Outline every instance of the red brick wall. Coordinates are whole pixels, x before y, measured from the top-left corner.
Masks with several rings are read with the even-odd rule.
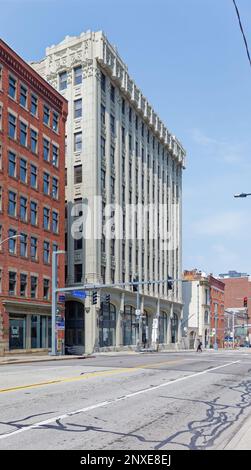
[[[222,347],[224,342],[224,323],[225,325],[224,318],[224,302],[225,295],[224,290],[225,286],[223,282],[217,279],[212,276],[209,276],[210,290],[210,308],[211,316],[210,327],[211,329],[216,327],[215,320],[215,304],[219,305],[218,306],[217,332],[217,342],[219,347]],[[214,336],[211,342],[214,342]]]

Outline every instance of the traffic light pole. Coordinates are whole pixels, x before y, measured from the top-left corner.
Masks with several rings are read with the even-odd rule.
[[[59,254],[63,254],[66,252],[62,250],[57,250],[59,251],[53,251],[52,254],[52,305],[51,326],[51,351],[50,355],[55,356],[57,355],[57,348],[56,327],[56,322],[57,302],[57,293],[63,291],[63,289],[58,289],[57,286],[57,257]]]

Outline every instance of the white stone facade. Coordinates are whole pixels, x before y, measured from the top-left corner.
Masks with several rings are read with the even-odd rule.
[[[129,75],[127,67],[102,32],[86,32],[77,37],[66,37],[60,44],[46,48],[46,58],[32,66],[68,99],[69,105],[67,126],[66,161],[67,174],[66,197],[68,208],[66,229],[67,233],[67,286],[78,285],[88,282],[131,282],[136,272],[140,281],[166,279],[170,276],[175,279],[181,279],[181,227],[182,171],[185,165],[185,152],[178,140],[167,129]],[[158,289],[157,284],[140,287],[140,308],[148,325],[145,329],[147,338],[146,344],[150,345],[153,318],[159,315],[164,318],[160,342],[178,347],[181,339],[182,293],[181,282],[176,281],[172,291],[168,291],[166,283]],[[107,221],[104,217],[105,205],[114,204],[120,206],[123,215],[128,204],[140,204],[145,205],[155,203],[157,208],[164,204],[165,218],[164,235],[169,234],[167,249],[161,250],[161,240],[149,238],[149,232],[153,226],[159,231],[159,219],[144,221],[142,239],[126,239],[126,221],[122,223],[120,234],[114,241],[96,239],[95,231],[100,224],[101,230]],[[116,309],[113,325],[114,333],[107,342],[100,340],[100,305],[92,306],[90,300],[85,301],[85,352],[92,352],[95,348],[135,346],[135,337],[132,333],[132,345],[128,344],[129,335],[124,311],[126,306],[136,307],[136,296],[131,287],[121,288],[116,287],[101,293],[100,302],[105,294],[110,293],[110,302]],[[84,241],[81,250],[70,234],[74,218],[71,214],[72,207],[80,199],[87,202],[93,216],[90,224],[91,230],[89,238]],[[80,117],[76,111],[76,100],[82,100],[82,112]],[[76,70],[81,67],[81,83],[75,84]],[[98,213],[95,200],[98,195],[104,211]],[[130,220],[129,228],[141,231],[134,221]],[[118,234],[117,213],[115,209],[115,218],[112,222]],[[76,268],[82,277],[76,282]],[[61,90],[62,76],[65,81]],[[80,132],[82,145],[76,145],[80,140]],[[76,263],[83,267],[75,268]],[[131,331],[134,327],[133,316]]]

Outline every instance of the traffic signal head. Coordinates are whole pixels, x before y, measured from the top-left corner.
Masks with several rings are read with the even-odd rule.
[[[93,291],[92,296],[92,303],[93,305],[97,304],[97,291]]]
[[[168,281],[167,286],[168,290],[172,290],[173,288],[173,282],[171,277],[169,275],[168,277]]]
[[[106,303],[109,304],[110,302],[110,294],[107,294],[105,298]]]
[[[138,291],[138,284],[134,284],[133,287],[133,291],[136,292]],[[134,279],[133,277],[133,282],[138,282],[139,280],[139,279],[138,275],[135,275]]]
[[[243,301],[243,305],[246,309],[247,305],[247,302],[248,298],[246,297],[244,297]]]

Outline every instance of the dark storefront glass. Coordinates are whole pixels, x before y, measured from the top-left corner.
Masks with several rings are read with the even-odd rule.
[[[25,317],[14,317],[9,319],[9,345],[10,349],[25,349],[26,347],[26,326]]]
[[[102,302],[100,311],[99,320],[99,347],[113,346],[117,345],[116,344],[116,309],[113,304],[109,304]]]
[[[135,308],[131,306],[126,305],[124,309],[123,328],[123,345],[135,345],[136,343],[136,330],[137,326],[136,325],[136,321]]]
[[[159,321],[159,343],[162,344],[166,343],[167,341],[167,314],[163,312],[160,314]]]

